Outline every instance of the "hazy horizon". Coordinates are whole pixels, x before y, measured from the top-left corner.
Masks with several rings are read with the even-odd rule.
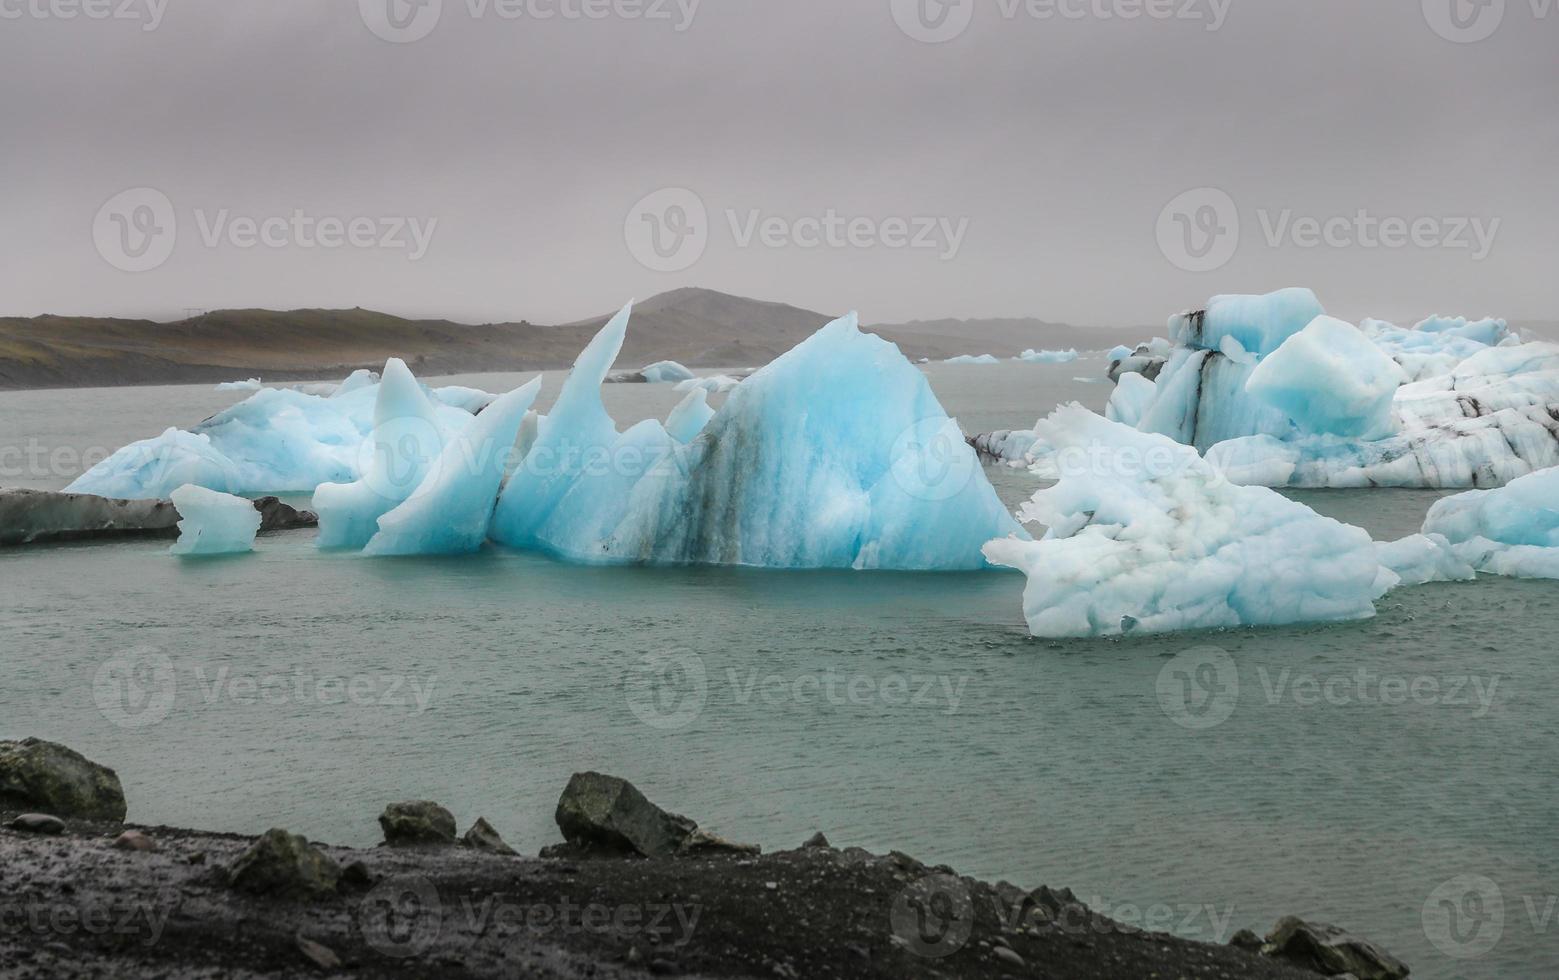
[[[294,0],[252,6],[117,0],[98,18],[73,0],[16,0],[1,9],[0,72],[12,96],[0,111],[9,146],[0,168],[10,207],[0,258],[0,313],[181,318],[188,308],[362,308],[466,322],[571,322],[687,284],[824,312],[858,309],[867,323],[1022,316],[1089,326],[1150,326],[1215,294],[1309,285],[1336,315],[1412,321],[1433,313],[1559,320],[1559,192],[1553,179],[1559,132],[1550,104],[1559,78],[1559,11],[1541,0],[1428,0],[1391,8],[1332,1],[1263,9],[1222,0],[873,0],[856,4],[601,0],[372,0],[324,5]]]

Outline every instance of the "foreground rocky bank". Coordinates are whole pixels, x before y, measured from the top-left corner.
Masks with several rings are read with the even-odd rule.
[[[113,773],[58,746],[32,740],[1,744],[0,882],[0,961],[8,977],[140,976],[579,977],[782,977],[1311,978],[1348,972],[1363,980],[1406,976],[1406,968],[1366,941],[1329,927],[1286,918],[1264,941],[1244,932],[1228,945],[1199,943],[1135,928],[1089,911],[1068,891],[981,882],[903,855],[835,848],[820,834],[796,849],[767,854],[709,833],[689,819],[660,809],[624,780],[596,773],[576,774],[562,794],[555,817],[565,840],[532,859],[516,855],[484,819],[457,838],[453,816],[431,800],[389,804],[379,819],[387,840],[377,849],[351,849],[311,843],[278,827],[257,838],[159,827],[127,827],[114,820],[55,812],[80,807],[111,814],[122,796]]]

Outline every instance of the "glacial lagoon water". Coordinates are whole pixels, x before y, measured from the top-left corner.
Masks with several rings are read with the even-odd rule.
[[[496,548],[470,558],[377,560],[316,553],[310,531],[263,537],[256,555],[194,562],[171,559],[161,541],[0,549],[0,737],[35,735],[65,742],[119,770],[134,821],[257,833],[275,824],[338,844],[373,844],[382,805],[403,798],[437,798],[465,825],[482,814],[523,852],[557,840],[551,809],[570,772],[593,767],[630,777],[653,798],[728,836],[783,849],[822,829],[836,844],[900,850],[983,877],[1066,887],[1113,917],[1213,941],[1292,913],[1336,922],[1382,943],[1426,978],[1554,976],[1559,964],[1559,656],[1553,636],[1559,593],[1554,583],[1493,579],[1395,591],[1370,622],[1103,640],[1037,641],[1025,634],[1018,573],[915,574],[574,567]],[[0,485],[58,488],[71,480],[78,458],[202,418],[242,397],[200,386],[0,393]],[[968,432],[1027,425],[1062,400],[1101,408],[1110,386],[1071,380],[1104,373],[1097,356],[1066,365],[929,366],[935,391]],[[1312,507],[1388,539],[1416,531],[1434,491],[1295,492]],[[612,385],[604,393],[619,424],[666,412],[678,400],[668,386]],[[1036,487],[1023,471],[988,470],[1004,500],[1015,505]],[[502,391],[531,375],[481,375],[451,380]],[[549,371],[543,408],[561,376]]]

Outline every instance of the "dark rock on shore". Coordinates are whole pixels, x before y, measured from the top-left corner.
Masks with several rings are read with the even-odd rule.
[[[584,772],[572,776],[557,805],[555,819],[566,840],[572,845],[633,853],[647,857],[663,857],[675,854],[697,827],[695,822],[685,817],[667,812],[649,801],[638,789],[625,780],[595,772]]]
[[[121,784],[114,771],[91,761],[63,745],[34,738],[18,741],[0,741],[0,809],[37,809],[57,817],[122,821],[126,814],[126,803]]]
[[[170,500],[124,500],[90,495],[47,491],[13,489],[0,491],[0,546],[124,537],[177,537],[180,516]],[[262,518],[260,529],[262,533],[317,526],[318,516],[309,511],[295,509],[271,495],[253,501]]]
[[[506,856],[518,856],[516,851],[509,846],[492,826],[483,818],[479,817],[461,838],[461,842],[464,846],[486,852]]]
[[[442,846],[456,844],[456,822],[451,812],[433,801],[408,801],[388,805],[378,819],[387,845],[395,847],[412,846]]]
[[[59,818],[51,815],[30,813],[18,815],[9,825],[12,829],[28,833],[51,835],[64,834],[67,825]]]
[[[232,887],[254,894],[288,898],[320,897],[334,893],[341,873],[337,862],[312,845],[303,837],[274,827],[256,840],[233,864],[228,874]]]
[[[1280,920],[1268,935],[1262,950],[1264,954],[1289,961],[1297,965],[1325,975],[1350,974],[1360,980],[1401,980],[1409,975],[1409,967],[1370,941],[1351,934],[1334,925],[1308,922],[1290,915]]]

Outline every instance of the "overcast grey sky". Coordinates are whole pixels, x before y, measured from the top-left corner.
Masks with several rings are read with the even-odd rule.
[[[1548,0],[532,0],[0,0],[0,170],[6,232],[0,240],[0,312],[177,316],[183,308],[353,306],[475,320],[581,318],[679,285],[697,285],[834,312],[857,307],[868,321],[1023,314],[1087,324],[1151,324],[1214,293],[1310,284],[1333,313],[1406,319],[1434,312],[1559,319],[1559,8]]]

